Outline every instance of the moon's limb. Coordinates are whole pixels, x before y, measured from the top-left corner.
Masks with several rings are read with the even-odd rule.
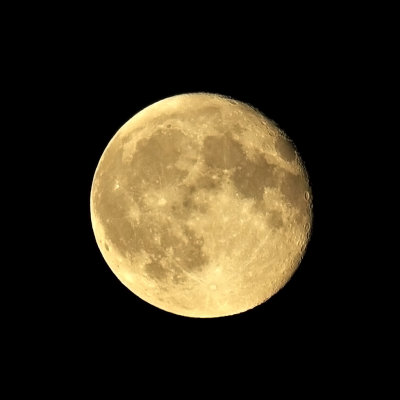
[[[305,169],[292,143],[274,123],[249,106],[222,96],[202,93],[174,96],[153,104],[137,114],[122,127],[112,139],[100,159],[93,181],[91,195],[91,217],[96,240],[107,263],[124,285],[141,298],[160,308],[177,314],[194,317],[214,317],[234,314],[245,311],[265,301],[285,285],[299,265],[308,241],[312,219],[310,187]]]

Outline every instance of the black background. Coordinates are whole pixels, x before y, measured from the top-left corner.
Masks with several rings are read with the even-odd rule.
[[[67,289],[62,306],[70,325],[77,335],[91,333],[103,336],[107,346],[118,344],[129,336],[143,340],[144,346],[161,341],[166,341],[183,353],[186,346],[199,346],[216,351],[234,342],[239,349],[267,353],[275,347],[272,343],[278,338],[295,347],[305,346],[302,342],[332,340],[333,331],[341,330],[348,316],[341,307],[346,284],[338,278],[338,261],[336,256],[342,245],[336,229],[342,205],[335,180],[340,172],[340,153],[333,139],[337,134],[334,119],[343,118],[345,110],[341,110],[341,104],[333,101],[338,96],[335,77],[321,70],[316,72],[309,67],[277,65],[272,69],[268,59],[249,65],[209,58],[207,63],[197,61],[178,67],[173,64],[146,71],[146,65],[141,68],[134,65],[122,74],[118,68],[92,77],[89,71],[79,77],[76,97],[72,106],[71,148],[75,149],[72,159],[74,166],[68,173],[72,173],[71,192],[74,214],[72,252],[68,254],[68,267],[64,274],[62,288]],[[156,101],[172,95],[198,91],[220,93],[251,104],[275,121],[294,141],[308,170],[314,198],[314,220],[311,240],[301,266],[288,284],[265,304],[245,313],[227,318],[200,320],[181,317],[157,309],[140,300],[121,284],[105,263],[96,245],[90,222],[89,204],[90,188],[96,166],[105,147],[118,128],[137,112]]]
[[[391,160],[387,155],[396,129],[383,127],[383,121],[394,114],[395,82],[390,73],[395,66],[393,11],[372,6],[283,4],[283,10],[275,10],[276,4],[222,4],[189,3],[173,9],[170,3],[129,4],[126,8],[101,2],[90,8],[31,4],[5,13],[2,47],[3,118],[11,120],[11,129],[3,128],[3,198],[12,202],[15,209],[3,206],[3,218],[11,218],[11,227],[3,228],[2,303],[3,363],[13,390],[51,392],[51,399],[71,391],[71,398],[80,397],[85,386],[91,399],[94,390],[112,385],[112,399],[120,386],[129,394],[142,397],[139,387],[151,398],[160,388],[166,398],[190,384],[185,399],[203,394],[225,398],[231,389],[236,397],[253,398],[273,393],[317,394],[318,398],[367,389],[377,385],[380,396],[391,376],[386,370],[387,360],[375,361],[374,357],[392,356],[395,345],[388,339],[397,332],[387,326],[397,319],[392,300],[379,304],[381,290],[396,298],[397,291],[386,289],[397,265],[387,257],[389,230],[372,228],[378,220],[394,224],[383,212],[396,198],[392,191],[395,179],[385,182]],[[167,96],[196,91],[219,93],[253,105],[278,124],[293,139],[308,170],[314,201],[313,234],[300,268],[284,288],[264,304],[237,316],[213,319],[192,319],[170,314],[146,304],[123,286],[106,265],[97,247],[90,223],[89,199],[91,183],[99,158],[114,133],[139,110]],[[371,125],[382,101],[384,110],[375,126]],[[373,260],[380,236],[386,245]],[[379,369],[386,380],[379,384]],[[222,387],[222,394],[214,391],[215,387]]]
[[[341,357],[347,358],[359,347],[355,329],[361,316],[360,302],[352,292],[352,277],[359,273],[359,265],[355,262],[352,215],[357,206],[349,194],[359,182],[359,172],[353,168],[354,154],[347,154],[360,137],[353,124],[355,92],[359,89],[356,66],[349,62],[353,49],[342,47],[333,36],[316,41],[314,31],[304,38],[290,37],[288,41],[278,40],[269,32],[258,32],[256,37],[241,38],[238,32],[221,31],[217,38],[191,36],[190,46],[182,38],[190,29],[186,26],[177,36],[144,41],[140,33],[125,36],[123,44],[109,39],[107,35],[95,38],[88,34],[72,41],[66,34],[54,48],[46,48],[46,62],[40,64],[40,73],[27,78],[33,82],[32,92],[46,102],[38,101],[41,120],[35,142],[42,146],[43,156],[36,161],[41,170],[32,180],[40,179],[42,196],[37,201],[36,226],[41,226],[46,215],[46,250],[35,246],[30,255],[38,265],[34,270],[34,295],[24,303],[24,324],[31,333],[28,348],[37,350],[37,357],[50,356],[49,366],[72,361],[75,368],[107,364],[109,369],[127,362],[134,371],[170,371],[172,364],[179,365],[179,373],[195,380],[200,376],[218,381],[222,370],[242,375],[258,369],[262,380],[267,379],[259,365],[282,362],[282,371],[303,372],[311,363],[314,371],[339,360],[344,368]],[[299,269],[285,287],[264,304],[239,315],[213,319],[186,318],[162,311],[142,301],[121,284],[105,263],[96,244],[91,225],[89,203],[92,179],[101,154],[116,131],[137,112],[149,105],[168,96],[198,91],[223,94],[251,104],[277,123],[293,140],[307,168],[312,189],[314,218],[310,243]]]

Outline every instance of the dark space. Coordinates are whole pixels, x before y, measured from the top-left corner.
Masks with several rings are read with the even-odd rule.
[[[84,96],[86,101],[79,100],[74,111],[78,115],[72,135],[79,153],[74,170],[73,179],[80,178],[78,182],[74,181],[74,198],[78,221],[74,237],[78,237],[79,249],[70,260],[66,273],[68,281],[74,282],[73,298],[68,299],[67,292],[63,306],[71,319],[72,326],[83,332],[94,332],[111,338],[123,332],[123,336],[153,337],[153,343],[163,339],[174,342],[178,340],[176,334],[182,330],[188,330],[180,339],[184,344],[195,340],[201,342],[202,333],[212,332],[225,343],[240,337],[251,346],[255,338],[270,334],[285,337],[292,341],[309,340],[312,332],[330,330],[329,326],[337,315],[337,298],[340,294],[340,289],[334,287],[332,280],[337,272],[330,241],[332,236],[330,219],[334,201],[326,190],[332,177],[328,146],[336,135],[330,114],[331,103],[324,101],[332,87],[318,84],[312,81],[310,76],[296,76],[290,73],[279,75],[256,71],[244,71],[240,74],[225,75],[223,70],[212,71],[202,75],[198,69],[192,78],[169,71],[155,75],[133,70],[130,76],[113,80],[97,81],[85,80]],[[309,174],[314,198],[314,221],[311,241],[301,266],[288,284],[276,295],[266,303],[244,314],[215,320],[194,320],[169,314],[144,303],[123,286],[106,265],[96,245],[89,218],[89,197],[91,181],[99,158],[108,142],[120,126],[138,111],[158,100],[175,94],[202,91],[220,93],[254,105],[277,123],[292,139],[300,152]]]
[[[47,213],[52,216],[50,235],[51,248],[47,262],[42,266],[40,288],[34,305],[27,304],[27,317],[36,328],[41,342],[57,338],[56,348],[64,357],[87,358],[91,361],[111,356],[148,365],[155,359],[164,368],[172,358],[184,364],[187,358],[201,362],[246,363],[254,358],[266,361],[279,355],[296,359],[333,357],[343,340],[351,340],[352,309],[348,304],[349,284],[344,277],[353,266],[345,257],[346,241],[342,239],[349,206],[344,197],[347,189],[340,179],[346,167],[340,139],[354,140],[345,128],[349,110],[348,98],[337,69],[332,71],[332,60],[320,54],[303,55],[303,62],[294,56],[281,63],[264,57],[246,63],[225,55],[194,58],[180,56],[178,63],[171,54],[168,62],[146,63],[143,58],[126,62],[117,55],[107,54],[107,63],[102,52],[86,54],[83,50],[55,72],[54,83],[48,90],[48,123],[55,127],[52,136],[53,149],[48,156],[57,173],[57,183],[47,188],[49,199]],[[90,221],[89,198],[94,171],[105,146],[120,127],[138,111],[159,100],[172,95],[199,91],[223,94],[252,105],[278,124],[294,142],[307,168],[312,189],[314,218],[311,239],[300,267],[286,286],[264,304],[237,316],[213,319],[191,319],[167,313],[144,302],[124,287],[107,266],[96,244]],[[49,177],[53,173],[44,166],[44,174]]]
[[[394,54],[396,33],[390,8],[373,6],[284,4],[284,13],[276,13],[271,4],[183,4],[176,11],[171,3],[139,3],[124,8],[117,4],[101,3],[89,6],[25,4],[12,14],[6,6],[2,49],[4,117],[12,121],[11,129],[4,129],[3,138],[16,140],[14,147],[3,141],[3,197],[16,205],[16,212],[4,206],[3,214],[12,220],[11,245],[4,243],[3,274],[11,270],[13,278],[3,275],[2,319],[4,383],[11,385],[11,393],[29,390],[29,396],[51,392],[50,398],[86,396],[80,388],[87,387],[90,399],[98,389],[111,385],[113,400],[119,387],[131,395],[154,397],[158,389],[164,398],[184,390],[185,399],[199,396],[228,398],[228,391],[234,391],[235,397],[249,399],[278,395],[302,394],[342,398],[378,386],[380,397],[397,370],[386,360],[395,359],[398,341],[394,327],[398,310],[392,310],[398,290],[386,291],[388,281],[395,284],[396,263],[388,245],[387,230],[371,228],[377,220],[394,224],[393,210],[388,219],[381,211],[392,210],[394,179],[385,184],[393,157],[388,156],[387,143],[395,144],[396,128],[381,127],[395,112],[396,87]],[[161,99],[178,94],[197,91],[223,94],[254,106],[279,125],[295,143],[308,172],[312,189],[314,217],[311,240],[299,269],[284,288],[264,304],[237,316],[213,319],[191,319],[167,313],[140,300],[120,283],[106,264],[96,244],[90,221],[89,197],[93,175],[102,152],[116,131],[139,110]],[[394,298],[382,303],[380,291],[385,291]],[[385,238],[385,251],[375,244],[378,238]],[[378,376],[380,369],[386,379],[381,383]],[[374,117],[380,122],[371,128]],[[384,103],[382,116],[377,112]]]

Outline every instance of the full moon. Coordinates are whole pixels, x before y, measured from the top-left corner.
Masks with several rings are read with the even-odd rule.
[[[163,310],[183,316],[204,318],[226,316],[244,312],[264,302],[280,290],[289,280],[301,262],[309,239],[312,220],[312,198],[307,172],[293,143],[277,125],[251,106],[221,95],[204,93],[191,93],[166,98],[147,107],[132,117],[112,138],[101,157],[94,175],[90,199],[91,219],[96,241],[107,264],[122,283],[141,299]]]

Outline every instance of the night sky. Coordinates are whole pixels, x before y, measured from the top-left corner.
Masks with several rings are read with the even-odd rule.
[[[180,45],[138,49],[135,42],[123,49],[102,42],[95,45],[89,43],[57,53],[40,72],[53,71],[45,90],[48,106],[40,108],[45,120],[38,128],[47,127],[49,132],[42,138],[47,158],[37,161],[43,169],[40,178],[48,193],[46,203],[40,202],[52,225],[46,231],[51,246],[41,267],[40,284],[35,286],[35,303],[26,302],[26,326],[36,331],[39,342],[55,341],[55,353],[78,360],[83,357],[95,360],[113,354],[134,364],[146,361],[149,368],[152,360],[167,369],[169,360],[185,361],[196,359],[215,367],[218,363],[246,365],[254,359],[267,363],[273,355],[292,356],[297,360],[304,360],[311,354],[317,361],[335,355],[340,343],[353,341],[351,325],[358,316],[356,306],[349,301],[350,281],[345,277],[353,275],[354,263],[345,256],[350,243],[343,235],[352,236],[348,221],[349,209],[356,206],[346,194],[352,184],[343,179],[349,167],[345,144],[356,140],[347,125],[351,108],[353,91],[343,83],[343,77],[355,73],[336,60],[333,53],[315,48],[306,50],[300,44],[276,53],[267,46],[260,54],[245,46],[209,52],[200,43],[190,51]],[[294,142],[308,171],[314,200],[312,236],[300,267],[285,287],[264,304],[239,315],[214,319],[192,319],[171,314],[147,304],[124,287],[106,264],[97,246],[91,226],[89,203],[91,184],[99,158],[111,138],[124,123],[144,107],[169,96],[198,91],[223,94],[253,105],[280,126]],[[37,247],[32,253],[34,260],[43,258]],[[38,78],[35,82],[36,93],[44,90]]]

